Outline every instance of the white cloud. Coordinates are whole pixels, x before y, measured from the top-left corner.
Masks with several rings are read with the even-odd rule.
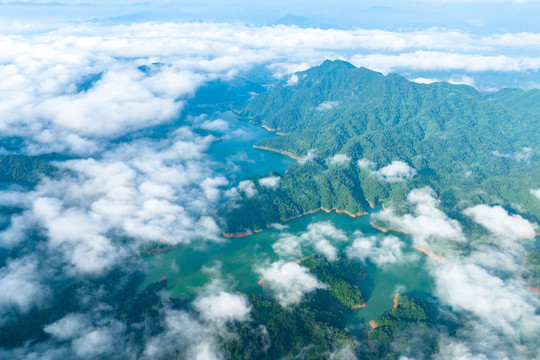
[[[67,315],[59,320],[51,324],[46,326],[44,329],[45,332],[61,340],[67,340],[72,339],[79,336],[84,330],[90,326],[88,319],[85,315],[78,313],[72,313]]]
[[[275,176],[269,176],[271,177],[262,178],[258,180],[259,184],[260,185],[265,187],[274,189],[277,188],[280,178],[281,177]]]
[[[335,245],[348,241],[348,238],[342,230],[337,228],[330,222],[320,222],[310,224],[305,232],[295,235],[288,233],[283,233],[279,235],[279,239],[271,246],[280,257],[290,259],[298,259],[304,256],[306,253],[315,251],[325,256],[328,260],[333,261],[337,259],[337,250]]]
[[[158,141],[141,140],[119,146],[103,154],[100,160],[72,160],[57,164],[74,171],[77,175],[44,182],[28,195],[31,199],[27,203],[25,212],[13,218],[9,227],[0,234],[4,245],[12,246],[24,239],[23,234],[34,227],[43,228],[47,238],[47,247],[52,253],[62,254],[64,258],[75,270],[88,273],[100,272],[137,250],[143,242],[156,241],[173,244],[190,242],[194,239],[221,240],[216,222],[210,216],[221,192],[216,188],[228,183],[225,178],[214,176],[210,165],[203,155],[213,138],[196,136],[189,129],[179,128],[171,137]],[[134,239],[127,243],[121,244],[117,241],[119,234]]]
[[[351,160],[351,158],[345,154],[337,154],[330,158],[329,160],[330,164],[340,166],[345,164]]]
[[[371,160],[365,159],[360,159],[359,161],[358,159],[357,165],[359,168],[367,170],[373,170],[377,168],[377,163]]]
[[[31,305],[42,304],[49,294],[50,290],[46,285],[42,284],[41,277],[35,258],[29,256],[17,259],[8,262],[6,266],[0,269],[0,289],[3,289],[0,293],[0,325],[4,320],[4,312],[7,312],[10,308],[14,307],[24,312],[30,309]]]
[[[133,130],[157,124],[169,120],[178,115],[182,103],[175,102],[175,96],[184,96],[180,89],[174,96],[168,88],[161,92],[157,84],[163,82],[164,76],[173,76],[173,71],[166,71],[166,75],[160,72],[156,79],[152,76],[147,78],[143,73],[135,69],[111,69],[91,88],[87,91],[82,93],[58,96],[43,102],[36,108],[36,113],[51,121],[56,127],[85,136],[101,136],[118,135]],[[175,73],[178,83],[189,81],[193,83],[185,86],[191,91],[196,87],[197,81],[193,79],[181,79],[181,75]],[[194,77],[193,73],[186,76]]]
[[[515,277],[522,265],[524,246],[516,239],[531,239],[534,235],[534,226],[519,215],[510,215],[504,208],[481,205],[466,209],[464,213],[496,235],[488,241],[466,238],[459,223],[437,208],[439,202],[430,188],[412,190],[407,197],[407,202],[413,209],[412,214],[398,216],[389,208],[373,217],[387,222],[393,227],[404,229],[412,235],[414,243],[447,258],[447,263],[429,263],[427,269],[435,279],[435,293],[442,303],[449,306],[466,321],[466,326],[449,340],[441,337],[440,350],[435,359],[456,359],[467,358],[476,359],[509,358],[523,351],[538,352],[536,335],[540,328],[539,318],[535,311],[540,304],[524,283]],[[348,255],[362,258],[385,256],[394,261],[392,247],[379,254],[376,239],[362,239],[348,248]],[[469,240],[469,251],[465,253],[453,250],[452,241],[463,242]],[[455,351],[450,354],[445,351]]]
[[[418,50],[413,52],[406,52],[396,55],[381,54],[361,55],[354,55],[350,60],[357,65],[361,64],[366,67],[386,74],[392,72],[398,72],[406,69],[418,71],[462,71],[473,72],[498,71],[511,72],[509,71],[522,72],[540,68],[540,58],[534,57],[514,57],[502,55],[492,55],[476,54],[472,51],[469,53],[459,53],[439,51]],[[510,47],[510,43],[505,45]]]
[[[21,136],[33,140],[28,149],[30,152],[70,150],[82,154],[98,151],[97,143],[101,137],[113,137],[170,120],[178,116],[183,102],[176,99],[189,97],[197,86],[205,80],[204,76],[166,66],[147,74],[137,70],[135,64],[121,64],[111,61],[101,77],[87,91],[77,92],[73,89],[76,81],[81,81],[85,71],[91,71],[87,64],[50,64],[51,68],[44,64],[42,69],[52,79],[42,79],[43,75],[32,73],[37,70],[24,67],[35,65],[20,63],[14,66],[11,72],[0,74],[9,84],[11,78],[12,86],[0,88],[0,94],[7,94],[0,103],[0,108],[10,114],[0,126],[6,136]],[[51,88],[43,88],[44,83],[51,83]],[[25,96],[17,95],[17,91],[24,92]],[[66,75],[59,73],[63,69]]]
[[[316,109],[317,111],[321,111],[330,110],[340,105],[340,102],[338,101],[325,101],[319,105]]]
[[[222,186],[225,186],[229,184],[229,182],[226,178],[222,176],[211,178],[207,178],[203,181],[201,185],[207,198],[211,201],[217,201],[219,198],[221,192],[218,188]]]
[[[503,280],[496,276],[489,273],[484,269],[472,263],[466,263],[462,265],[443,266],[435,270],[437,291],[439,297],[456,309],[469,311],[481,318],[484,323],[504,333],[515,341],[522,337],[529,337],[540,331],[540,317],[535,314],[535,304],[539,305],[537,301],[532,301],[533,295],[527,293],[527,289],[516,279]]]
[[[524,71],[540,69],[540,58],[513,55],[520,49],[528,53],[540,44],[540,34],[527,33],[481,36],[436,28],[421,31],[341,30],[304,29],[284,26],[258,27],[238,24],[194,23],[143,23],[128,25],[106,25],[94,23],[67,26],[30,33],[24,36],[0,35],[0,44],[3,50],[0,59],[0,111],[5,115],[0,129],[5,136],[21,136],[30,141],[28,149],[34,152],[70,150],[82,154],[93,153],[100,148],[102,137],[112,137],[174,119],[185,101],[202,82],[219,77],[226,78],[257,65],[266,64],[278,76],[290,75],[289,86],[299,77],[294,72],[304,70],[329,58],[343,58],[358,65],[386,72],[401,70],[459,70],[467,73],[450,80],[455,82],[473,84],[469,71]],[[91,74],[103,74],[87,91],[79,92],[76,86]],[[226,124],[219,121],[203,125],[214,131],[226,131]],[[145,74],[136,67],[157,62],[168,65],[152,66]],[[320,110],[336,106],[336,102],[328,101],[321,104]]]
[[[210,295],[196,299],[194,305],[205,320],[218,322],[225,321],[246,321],[249,317],[251,307],[246,297],[238,294],[232,294],[221,290],[218,294]]]
[[[521,150],[514,153],[509,154],[505,153],[501,153],[497,150],[493,151],[492,154],[497,157],[502,158],[507,158],[515,160],[519,162],[529,162],[533,154],[533,150],[531,148],[527,147],[523,147]]]
[[[114,353],[116,349],[116,344],[118,337],[118,328],[123,328],[120,323],[117,322],[106,327],[98,328],[92,330],[73,341],[72,346],[74,352],[78,357],[85,358],[92,358]]]
[[[70,344],[71,351],[70,355],[63,354],[64,357],[94,358],[101,357],[109,357],[119,350],[114,346],[125,339],[126,328],[125,324],[117,320],[101,315],[102,308],[97,307],[93,312],[85,314],[81,313],[71,313],[51,324],[45,326],[44,331],[52,336],[55,341],[52,346],[58,350],[58,341],[66,342],[68,346],[62,346],[66,351]],[[38,355],[35,353],[31,355],[41,358],[49,358],[43,354]],[[132,350],[128,345],[125,348],[126,352]]]
[[[447,81],[452,84],[462,85],[475,86],[475,81],[473,77],[461,74],[462,75],[454,75]]]
[[[286,86],[294,86],[298,84],[299,82],[299,77],[295,74],[293,74],[289,79],[286,84]]]
[[[310,149],[306,155],[297,161],[301,164],[304,164],[315,159],[316,155],[316,150],[314,149]]]
[[[332,360],[357,360],[357,358],[355,354],[350,348],[346,347],[339,349],[337,349],[330,354],[329,359]]]
[[[438,79],[426,78],[420,77],[418,78],[410,79],[410,81],[420,84],[430,84],[433,83],[442,81]]]
[[[395,182],[402,182],[410,179],[416,175],[417,171],[404,162],[400,161],[392,161],[392,163],[378,170],[373,173],[376,178],[381,181],[394,183]]]
[[[196,320],[194,317],[183,311],[173,310],[166,310],[165,313],[164,325],[165,331],[153,337],[146,342],[142,359],[170,358],[175,357],[181,350],[189,359],[220,359],[222,358],[212,333],[215,330]]]
[[[325,256],[329,261],[333,261],[337,260],[338,254],[336,247],[335,247],[326,239],[322,239],[317,241],[314,245],[314,249],[319,253]]]
[[[536,190],[531,189],[531,194],[532,194],[537,198],[540,200],[540,189],[536,189]]]
[[[408,214],[401,216],[396,215],[392,209],[388,208],[379,213],[374,215],[374,218],[388,222],[394,227],[405,230],[412,235],[416,244],[422,246],[441,246],[443,239],[455,241],[464,241],[465,239],[459,222],[450,218],[443,212],[437,208],[439,201],[435,198],[435,194],[431,188],[425,187],[426,188],[412,190],[407,197],[407,201],[413,208],[414,215]]]
[[[476,355],[472,353],[468,347],[464,344],[453,340],[445,339],[439,343],[439,348],[438,352],[434,356],[434,360],[490,360],[484,354],[480,354]]]
[[[471,239],[468,252],[464,253],[455,252],[446,254],[451,261],[444,263],[430,263],[427,269],[435,279],[435,294],[443,304],[450,306],[466,322],[465,326],[450,338],[443,336],[440,340],[440,351],[435,355],[436,359],[455,359],[468,358],[475,359],[512,358],[515,354],[524,351],[538,352],[536,335],[540,329],[540,322],[536,310],[539,305],[538,300],[515,275],[522,264],[523,254],[525,250],[519,242],[508,243],[504,241],[487,242]],[[457,240],[464,240],[460,224],[436,208],[437,203],[432,190],[426,188],[412,191],[408,197],[408,201],[414,208],[414,216],[409,214],[401,217],[386,213],[391,219],[411,232],[415,243],[422,245],[428,243],[429,248],[438,251],[446,239]],[[466,210],[465,213],[492,232],[497,238],[508,239],[527,238],[531,235],[530,223],[518,216],[510,215],[502,208],[480,205]]]
[[[237,187],[239,191],[243,193],[249,198],[253,197],[253,196],[257,195],[257,190],[255,189],[255,185],[253,181],[251,180],[244,180],[239,183]]]
[[[200,125],[200,128],[210,131],[223,133],[228,131],[229,129],[229,123],[226,121],[222,119],[216,119],[214,120],[207,120]]]
[[[276,300],[284,307],[295,305],[301,302],[305,294],[316,290],[325,288],[326,286],[310,273],[308,269],[293,262],[276,261],[267,267],[263,267],[257,270],[264,277],[264,285],[268,286],[272,292]]]
[[[504,208],[497,206],[477,205],[477,206],[464,210],[464,214],[473,218],[473,220],[481,225],[494,234],[502,237],[506,237],[512,239],[534,239],[535,235],[534,227],[530,222],[518,215],[510,215]]]
[[[365,236],[360,231],[356,231],[353,243],[346,249],[346,253],[349,258],[356,258],[364,261],[369,260],[379,266],[385,266],[391,264],[410,261],[415,258],[415,256],[407,255],[403,252],[405,245],[403,241],[396,237],[391,235],[387,236]]]
[[[215,345],[207,342],[204,342],[197,345],[192,348],[189,354],[189,358],[200,360],[218,360],[222,359],[222,355],[218,353]]]

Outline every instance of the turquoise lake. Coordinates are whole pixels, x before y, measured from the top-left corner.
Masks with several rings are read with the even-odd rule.
[[[265,290],[257,283],[261,276],[255,270],[261,263],[275,261],[280,258],[271,247],[279,238],[282,231],[272,228],[259,233],[241,238],[223,239],[222,243],[205,243],[181,246],[174,250],[150,256],[144,255],[143,260],[149,271],[145,284],[157,281],[163,277],[168,277],[168,289],[179,296],[191,296],[214,276],[204,269],[219,268],[222,276],[233,278],[234,290],[246,293],[260,293]],[[416,260],[382,267],[377,267],[370,263],[365,264],[366,278],[359,283],[368,304],[366,308],[346,311],[346,325],[354,334],[368,327],[368,322],[392,308],[395,291],[429,294],[433,291],[433,282],[424,266],[430,259],[412,248],[410,239],[407,235],[392,233],[407,244],[404,253],[417,253]],[[255,175],[262,175],[274,170],[282,174],[295,161],[285,156],[251,147],[258,141],[275,136],[262,128],[235,119],[232,114],[220,115],[231,124],[232,132],[240,136],[225,137],[214,143],[209,150],[208,156],[215,162],[216,169],[227,176],[233,184]],[[286,222],[287,227],[284,231],[293,234],[304,232],[310,224],[325,221],[344,231],[349,236],[349,241],[335,244],[341,251],[353,242],[353,233],[358,230],[367,235],[383,234],[370,225],[371,215],[354,218],[344,214],[326,213],[322,211]],[[305,256],[315,254],[306,250]],[[381,210],[379,205],[373,212]]]

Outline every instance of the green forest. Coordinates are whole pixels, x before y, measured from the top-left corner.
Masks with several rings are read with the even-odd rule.
[[[369,208],[367,200],[373,202],[382,199],[400,207],[409,189],[430,186],[438,193],[443,209],[452,214],[477,204],[504,205],[522,203],[522,215],[540,220],[540,203],[529,191],[540,187],[540,168],[531,165],[538,156],[540,136],[535,136],[540,125],[536,91],[508,90],[485,97],[472,87],[447,83],[417,84],[395,74],[388,76],[341,61],[326,61],[321,65],[297,74],[300,80],[296,86],[278,85],[248,101],[239,114],[284,135],[259,142],[257,146],[283,151],[300,158],[313,155],[291,166],[281,177],[278,188],[263,187],[253,178],[258,196],[236,199],[222,207],[218,214],[224,231],[231,233],[262,229],[266,225],[320,208],[344,210],[354,214],[364,212]],[[416,170],[416,175],[406,181],[386,181],[375,176],[376,169],[389,165],[393,161],[401,161]],[[356,162],[361,159],[372,161],[376,168],[360,168]],[[340,163],[331,160],[336,153],[345,156]]]
[[[57,176],[61,174],[61,170],[45,161],[37,157],[21,155],[8,155],[0,157],[0,183],[21,183],[27,185],[36,185],[44,176],[51,177]]]
[[[337,304],[348,308],[358,307],[365,303],[362,293],[358,285],[358,281],[362,279],[366,275],[359,263],[341,256],[338,260],[331,262],[321,255],[314,255],[300,262],[300,265],[306,267],[321,281],[329,286],[329,291],[332,297]]]
[[[332,262],[319,255],[314,255],[301,261],[300,265],[308,268],[319,280],[328,285],[328,289],[320,289],[312,293],[305,295],[305,299],[298,305],[292,308],[284,308],[270,296],[252,294],[248,296],[250,302],[253,306],[253,322],[250,324],[236,325],[236,331],[241,334],[240,339],[230,342],[223,341],[223,346],[230,359],[273,359],[300,356],[306,359],[327,359],[330,353],[344,347],[350,348],[356,352],[360,350],[360,344],[343,325],[343,313],[346,309],[364,304],[364,298],[357,283],[366,275],[358,262],[352,261],[344,257]],[[266,330],[263,335],[259,330],[262,325]]]
[[[430,328],[434,326],[437,315],[426,301],[415,299],[405,295],[397,295],[396,300],[396,304],[393,309],[380,316],[374,320],[374,324],[375,328],[369,332],[368,339],[371,349],[369,356],[370,359],[395,359],[400,357],[400,355],[409,355],[413,354],[419,358],[427,358],[436,351],[437,341],[437,332]],[[442,325],[439,318],[437,324]]]
[[[529,251],[526,255],[525,260],[525,264],[524,269],[521,276],[529,285],[535,288],[540,288],[540,250],[537,249]]]

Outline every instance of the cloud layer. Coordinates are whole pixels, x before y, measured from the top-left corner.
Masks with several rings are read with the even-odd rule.
[[[21,136],[32,145],[28,150],[34,152],[70,150],[76,153],[92,153],[100,146],[102,137],[112,137],[176,119],[182,110],[184,103],[204,81],[218,77],[225,77],[244,72],[255,66],[266,65],[279,77],[320,63],[327,58],[348,60],[359,66],[363,66],[386,73],[393,71],[461,71],[470,72],[501,71],[523,72],[540,68],[539,34],[527,33],[482,36],[442,29],[402,32],[358,29],[349,31],[332,29],[326,30],[282,26],[266,27],[221,23],[142,23],[129,25],[82,24],[65,26],[54,30],[29,34],[0,36],[0,45],[4,51],[0,55],[0,111],[5,115],[0,128],[4,136]],[[321,110],[334,106],[335,102],[322,102]],[[147,68],[137,69],[142,65],[152,65]],[[528,57],[514,55],[521,52]]]
[[[390,235],[386,236],[366,236],[359,231],[356,231],[354,235],[354,242],[346,249],[346,253],[349,258],[355,258],[365,262],[367,259],[378,266],[385,266],[397,263],[411,261],[417,257],[414,255],[405,254],[404,251],[406,244],[401,240],[395,236]]]
[[[287,262],[280,260],[265,267],[261,267],[258,271],[263,277],[264,286],[268,286],[276,300],[284,307],[289,307],[297,304],[301,302],[305,294],[312,292],[318,289],[326,288],[326,285],[322,283],[306,268],[299,265],[295,262]]]
[[[392,161],[391,164],[381,168],[373,173],[376,178],[381,181],[393,183],[398,182],[402,182],[410,179],[416,175],[417,171],[404,162],[400,161]]]
[[[450,218],[442,211],[438,207],[439,200],[435,198],[435,193],[430,187],[412,190],[407,197],[407,201],[413,209],[413,214],[406,214],[402,216],[396,215],[393,210],[389,208],[374,216],[375,218],[389,223],[394,227],[402,229],[411,234],[415,243],[420,246],[424,246],[441,248],[443,245],[443,240],[456,241],[461,242],[465,241],[461,225],[458,221]]]
[[[534,238],[534,225],[519,215],[512,215],[500,206],[479,205],[466,209],[464,213],[487,230],[490,234],[488,238],[466,238],[461,226],[456,220],[451,219],[438,208],[434,192],[428,188],[412,190],[406,199],[413,208],[413,214],[397,215],[390,209],[383,211],[379,218],[410,231],[414,243],[445,255],[446,262],[430,262],[427,267],[435,283],[435,293],[441,303],[450,306],[459,316],[464,325],[451,340],[442,334],[436,359],[456,359],[463,358],[480,359],[503,358],[527,358],[527,354],[538,354],[540,350],[535,335],[540,329],[540,321],[536,310],[540,304],[537,298],[516,275],[522,265],[522,261],[527,245],[525,241]],[[445,239],[451,242],[468,243],[468,251],[446,251]],[[372,252],[373,245],[361,243],[361,250],[352,246],[349,251],[353,254],[358,253],[365,257]]]
[[[275,252],[282,258],[293,260],[299,259],[314,252],[322,254],[330,261],[336,261],[338,254],[337,246],[349,240],[344,231],[335,227],[331,222],[319,222],[308,225],[307,231],[297,235],[286,232],[279,235],[278,239],[272,246]]]

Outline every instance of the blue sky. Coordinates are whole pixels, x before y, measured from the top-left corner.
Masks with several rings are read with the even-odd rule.
[[[414,28],[430,26],[442,26],[474,31],[537,31],[538,27],[535,14],[539,14],[540,6],[539,1],[503,1],[474,0],[440,1],[417,0],[413,1],[314,1],[260,1],[256,2],[246,1],[116,1],[113,6],[109,1],[0,1],[4,20],[36,18],[55,20],[87,20],[95,18],[123,17],[119,21],[146,20],[160,21],[201,19],[212,21],[240,21],[257,24],[270,24],[288,14],[308,17],[318,23],[347,28],[356,27],[383,28]]]

